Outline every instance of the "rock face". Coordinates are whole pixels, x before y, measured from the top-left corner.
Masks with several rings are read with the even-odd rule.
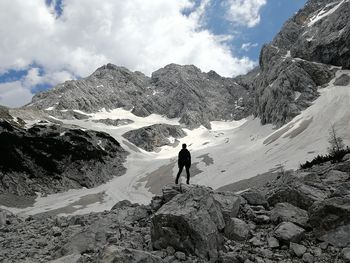
[[[67,118],[75,112],[70,110],[80,110],[88,113],[95,112],[103,108],[107,109],[123,108],[132,111],[135,115],[144,117],[154,113],[171,118],[180,118],[180,122],[190,128],[194,128],[203,125],[209,129],[211,120],[227,120],[240,119],[251,114],[252,102],[250,91],[239,85],[231,78],[223,78],[214,72],[204,73],[194,66],[183,66],[171,64],[154,72],[150,78],[139,72],[132,72],[125,68],[108,64],[99,68],[89,77],[75,81],[68,81],[48,91],[35,95],[32,102],[28,107],[33,107],[45,110],[54,116]]]
[[[264,46],[260,54],[259,68],[246,76],[238,78],[237,83],[255,90],[255,114],[260,117],[263,123],[273,123],[280,125],[288,121],[309,105],[318,95],[317,88],[325,84],[334,76],[330,65],[346,68],[350,68],[349,34],[350,28],[348,17],[350,13],[349,1],[336,0],[332,2],[319,0],[309,0],[304,8],[287,21],[272,42]],[[343,77],[338,83],[342,85],[348,81]]]
[[[123,136],[125,138],[137,146],[145,150],[150,152],[155,150],[159,147],[173,144],[169,139],[170,137],[175,138],[181,138],[187,136],[180,126],[165,124],[156,124],[154,125],[148,126],[126,132]]]
[[[35,195],[35,192],[46,194],[67,190],[73,188],[78,188],[85,187],[90,188],[105,182],[112,178],[115,175],[122,175],[125,171],[123,164],[127,154],[122,148],[118,142],[106,133],[65,128],[61,126],[47,123],[35,125],[28,129],[25,129],[11,125],[8,121],[0,121],[0,177],[2,178],[0,182],[0,193],[9,193],[17,195]]]

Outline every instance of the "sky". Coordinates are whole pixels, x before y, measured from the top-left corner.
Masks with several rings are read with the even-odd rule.
[[[195,65],[205,72],[213,70],[223,76],[231,77],[246,73],[257,65],[260,50],[263,44],[271,41],[286,20],[305,5],[306,0],[125,0],[0,0],[0,32],[1,36],[0,47],[0,106],[17,107],[28,104],[35,93],[46,90],[67,80],[87,77],[99,67],[108,63],[126,67],[133,71],[137,70],[149,75],[154,71],[171,63]]]

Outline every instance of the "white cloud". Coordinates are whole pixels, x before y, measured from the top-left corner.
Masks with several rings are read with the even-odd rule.
[[[248,51],[252,48],[254,48],[258,46],[258,43],[254,43],[248,42],[247,43],[243,43],[241,47],[242,50],[247,51]]]
[[[225,0],[223,3],[227,9],[226,16],[227,19],[235,24],[244,26],[253,27],[257,25],[260,21],[260,11],[262,7],[266,4],[266,0]]]
[[[16,107],[20,105],[23,105],[27,103],[31,100],[32,96],[32,94],[28,88],[24,86],[22,82],[20,81],[14,81],[16,82],[2,83],[0,85],[0,105],[2,105],[10,107]]]
[[[28,68],[34,63],[41,66],[47,74],[41,77],[37,69],[28,72],[28,76],[21,83],[21,88],[30,88],[31,84],[46,83],[56,84],[72,76],[87,76],[100,66],[109,62],[149,74],[153,71],[170,63],[187,64],[193,64],[205,71],[214,70],[220,74],[226,76],[242,74],[255,66],[254,62],[245,57],[241,58],[235,57],[230,48],[223,39],[227,36],[217,36],[202,27],[202,19],[210,1],[206,0],[188,16],[183,15],[182,10],[186,8],[194,8],[194,2],[190,0],[130,0],[126,1],[116,0],[70,0],[63,1],[63,14],[57,18],[53,11],[52,7],[47,7],[44,0],[1,0],[0,5],[2,12],[0,19],[0,33],[2,37],[0,44],[0,72],[4,72],[9,69],[19,69]],[[0,89],[0,96],[5,97]]]

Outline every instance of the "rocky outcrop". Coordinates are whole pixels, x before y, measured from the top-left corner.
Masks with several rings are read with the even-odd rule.
[[[278,178],[260,189],[252,189],[238,195],[233,193],[215,191],[207,187],[192,185],[169,185],[163,188],[162,194],[154,197],[150,205],[138,205],[125,200],[114,205],[110,211],[65,217],[51,217],[45,214],[22,219],[4,210],[0,211],[0,261],[14,261],[45,262],[52,260],[56,262],[185,262],[235,262],[239,263],[300,262],[333,262],[335,258],[341,263],[347,262],[350,245],[349,201],[350,181],[343,173],[350,174],[348,170],[350,160],[339,163],[314,166],[306,170],[281,174]],[[314,200],[315,192],[305,190],[295,200],[295,195],[288,196],[290,189],[305,185],[312,186],[325,194]],[[286,199],[281,203],[267,197],[276,190]],[[296,205],[296,200],[310,200],[311,204],[304,211]],[[341,187],[343,191],[335,191]]]
[[[122,175],[125,171],[123,164],[127,154],[116,140],[107,134],[102,132],[90,131],[84,131],[80,129],[72,129],[46,122],[35,125],[28,129],[21,128],[13,125],[6,121],[0,121],[0,194],[8,193],[18,195],[36,195],[37,192],[45,194],[68,190],[68,189],[85,187],[90,188],[105,182],[114,176]]]
[[[181,138],[187,136],[180,126],[165,124],[154,124],[154,125],[143,127],[136,130],[132,130],[125,133],[123,137],[127,139],[134,144],[139,147],[149,152],[154,151],[159,147],[167,145],[176,145],[176,143],[169,140],[171,138],[176,139]]]
[[[135,122],[129,119],[112,119],[106,118],[108,119],[103,119],[91,120],[96,123],[101,123],[110,126],[121,126],[130,124]]]

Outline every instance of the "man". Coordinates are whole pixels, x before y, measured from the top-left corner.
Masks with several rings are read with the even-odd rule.
[[[183,144],[181,149],[178,155],[178,164],[179,170],[176,179],[175,183],[178,184],[178,181],[182,171],[184,167],[186,168],[187,178],[187,179],[186,183],[189,184],[190,177],[190,173],[189,171],[191,164],[191,157],[190,152],[186,149],[187,145],[185,144]]]

